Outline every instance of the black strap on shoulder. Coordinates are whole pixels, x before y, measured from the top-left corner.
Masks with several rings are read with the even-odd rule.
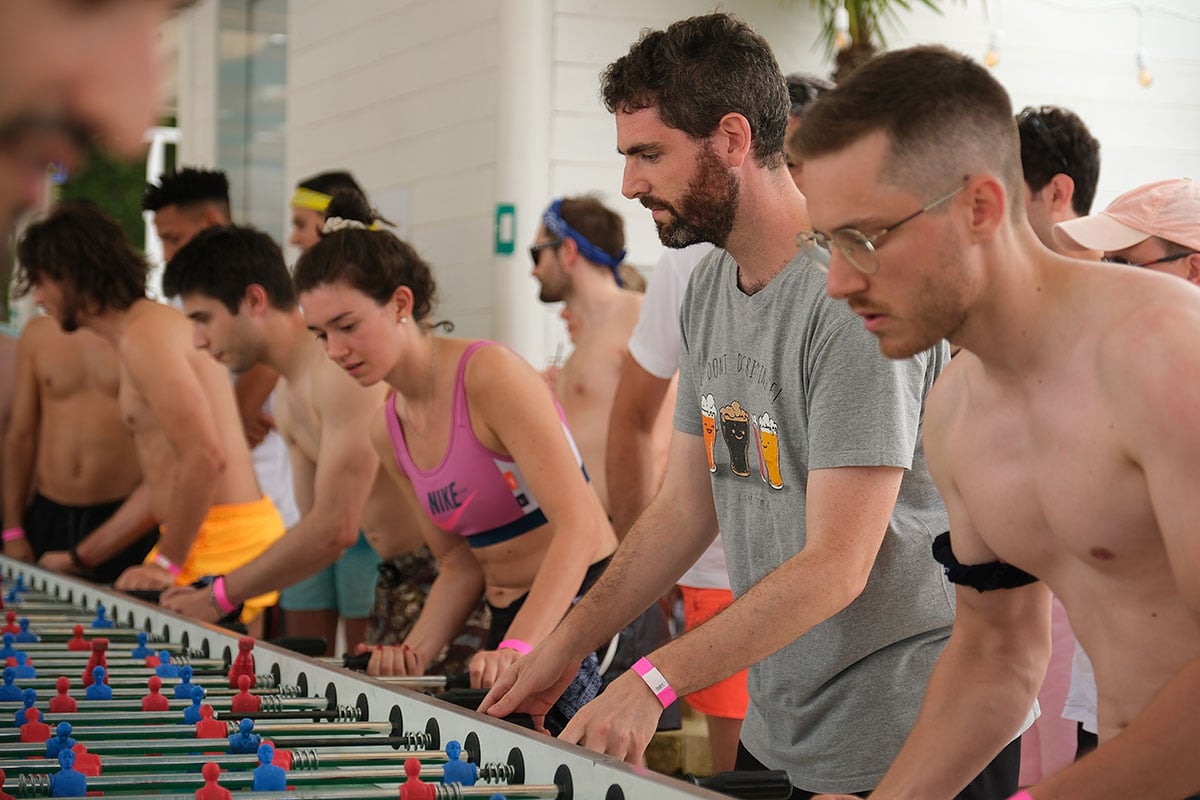
[[[935,537],[932,546],[933,558],[943,566],[947,579],[952,583],[971,587],[981,593],[987,591],[1017,588],[1038,581],[1036,577],[1014,566],[998,561],[980,564],[964,565],[958,562],[952,551],[949,531]]]

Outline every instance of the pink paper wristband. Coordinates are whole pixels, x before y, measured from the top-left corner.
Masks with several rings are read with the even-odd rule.
[[[649,662],[647,658],[643,657],[633,664],[631,668],[646,684],[651,690],[659,701],[664,709],[676,701],[676,693],[659,671]]]
[[[26,538],[25,531],[20,527],[13,527],[11,528],[4,529],[2,534],[0,534],[0,538],[4,543]]]
[[[219,609],[223,614],[227,615],[236,610],[237,605],[232,603],[227,594],[225,586],[225,578],[223,575],[215,578],[210,586],[211,593],[213,598],[216,602]]]
[[[524,655],[530,653],[533,649],[531,645],[522,640],[513,638],[514,639],[506,639],[500,642],[496,649],[512,649]]]
[[[168,571],[173,577],[177,578],[183,570],[165,556],[160,553],[155,555],[152,563]]]
[[[1017,793],[1011,796],[1008,800],[1035,800],[1031,794],[1026,790],[1022,790]]]

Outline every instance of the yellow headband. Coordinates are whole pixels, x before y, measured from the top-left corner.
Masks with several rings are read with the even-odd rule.
[[[292,207],[309,209],[323,214],[327,209],[332,199],[332,196],[306,188],[301,187],[296,190],[290,203]]]

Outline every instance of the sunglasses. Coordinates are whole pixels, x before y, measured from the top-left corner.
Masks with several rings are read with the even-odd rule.
[[[529,247],[529,254],[533,264],[537,265],[541,252],[546,249],[556,249],[562,245],[563,240],[561,239],[536,244]]]
[[[1194,254],[1197,251],[1190,251],[1167,256],[1142,263],[1136,263],[1120,257],[1105,257],[1101,260],[1107,263],[1131,266],[1143,268],[1158,264],[1167,263],[1182,259]]]

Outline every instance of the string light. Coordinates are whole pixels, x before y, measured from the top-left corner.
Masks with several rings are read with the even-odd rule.
[[[852,38],[850,34],[850,17],[844,3],[836,9],[833,17],[834,41],[836,48],[840,51],[848,49],[852,43]]]
[[[996,29],[992,33],[989,39],[988,46],[983,59],[985,65],[990,68],[996,67],[1000,61],[1000,49],[1003,39],[1003,29]]]
[[[1137,62],[1137,80],[1142,87],[1149,88],[1153,83],[1154,78],[1148,66],[1148,60],[1144,49],[1139,49],[1137,53],[1136,64]]]

